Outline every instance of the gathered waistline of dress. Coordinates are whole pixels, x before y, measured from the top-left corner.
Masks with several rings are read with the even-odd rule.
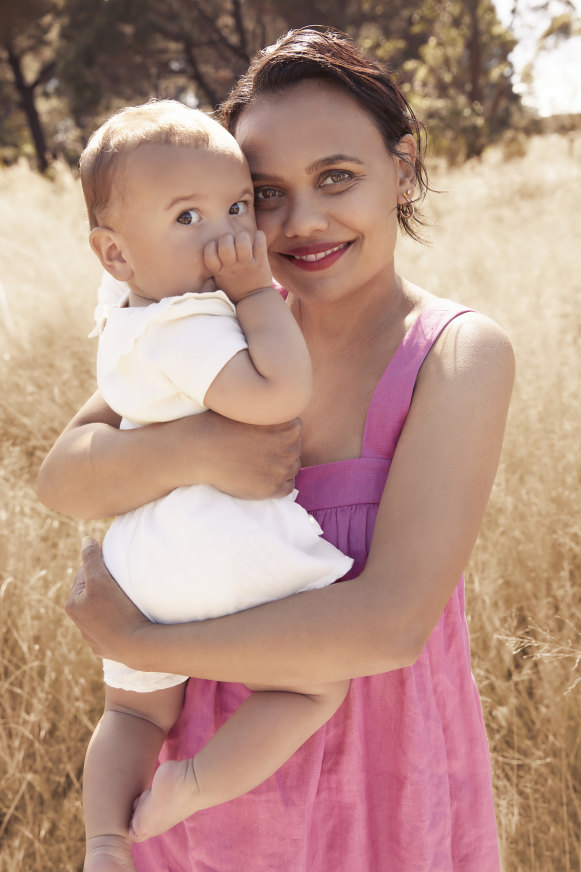
[[[316,466],[306,467],[300,470],[295,480],[295,484],[299,492],[298,502],[310,511],[326,509],[334,509],[365,504],[379,505],[391,463],[390,459],[367,457],[359,457]]]

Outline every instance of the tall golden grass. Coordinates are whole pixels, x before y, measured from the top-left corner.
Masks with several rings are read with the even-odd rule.
[[[435,219],[429,248],[402,239],[398,265],[411,280],[482,310],[505,326],[516,348],[518,373],[500,469],[480,537],[466,573],[474,672],[480,688],[493,759],[494,784],[505,872],[568,872],[581,867],[580,656],[581,601],[580,514],[581,426],[579,357],[581,281],[574,236],[581,185],[581,146],[555,137],[530,141],[527,155],[506,163],[497,151],[452,172],[436,168],[435,183],[441,192],[429,203]],[[0,872],[75,872],[82,868],[83,837],[79,785],[85,746],[102,704],[101,669],[61,610],[77,565],[79,540],[85,531],[100,536],[104,526],[64,518],[39,506],[35,490],[37,467],[59,431],[93,388],[94,344],[87,340],[99,271],[86,242],[86,227],[78,184],[64,168],[49,182],[20,166],[0,172],[0,369],[2,381],[0,435]]]

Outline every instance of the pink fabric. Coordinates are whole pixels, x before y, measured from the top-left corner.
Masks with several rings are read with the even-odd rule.
[[[265,784],[233,802],[199,813],[162,836],[134,848],[138,872],[364,872],[499,872],[499,862],[488,747],[477,690],[471,673],[469,642],[464,610],[464,584],[461,578],[420,657],[413,666],[375,677],[353,680],[347,698],[337,713]],[[370,405],[360,458],[303,469],[297,480],[301,503],[316,516],[328,539],[356,560],[351,575],[357,576],[365,564],[379,502],[395,448],[408,411],[418,369],[441,330],[465,309],[442,299],[421,314],[407,334],[380,381]],[[162,752],[162,759],[192,757],[249,692],[242,686],[190,679],[183,711]]]

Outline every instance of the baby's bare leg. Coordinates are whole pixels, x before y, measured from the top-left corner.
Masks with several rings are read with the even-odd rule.
[[[292,691],[258,689],[248,698],[193,759],[165,762],[156,772],[151,789],[142,794],[137,803],[131,825],[133,839],[141,841],[163,832],[197,811],[223,803],[251,790],[269,777],[318,729],[333,715],[345,697],[350,682],[344,681],[322,687]]]
[[[134,801],[150,783],[160,749],[166,734],[178,715],[183,701],[184,684],[161,691],[140,694],[107,687],[105,710],[88,747],[83,778],[83,799],[87,845],[84,870],[88,872],[134,872],[129,826]]]

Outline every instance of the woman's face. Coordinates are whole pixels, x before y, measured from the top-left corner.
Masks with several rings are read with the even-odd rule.
[[[407,164],[389,154],[378,130],[365,110],[343,89],[320,81],[308,80],[281,93],[261,98],[244,110],[236,125],[235,135],[249,162],[254,185],[257,224],[266,234],[273,274],[282,285],[305,301],[328,302],[366,291],[383,293],[394,279],[393,255],[397,236],[397,202],[403,202],[403,192],[414,186],[410,182],[413,172]],[[414,145],[412,137],[404,137],[399,147],[413,157]]]

